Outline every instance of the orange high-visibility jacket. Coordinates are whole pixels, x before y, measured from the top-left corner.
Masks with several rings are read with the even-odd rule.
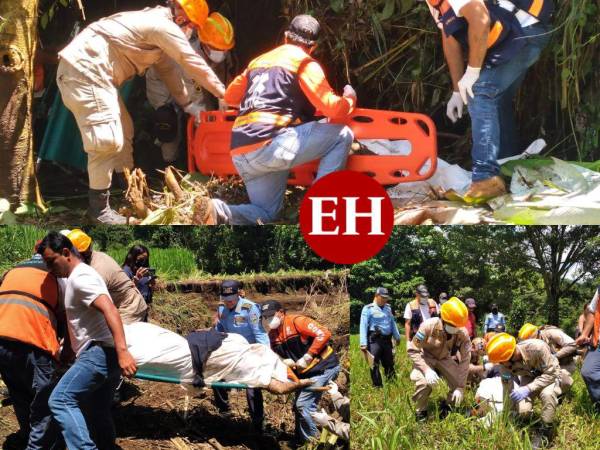
[[[233,126],[231,147],[233,155],[247,153],[257,149],[269,141],[285,128],[313,120],[316,109],[328,117],[345,117],[354,110],[354,100],[336,95],[329,84],[319,63],[300,47],[292,44],[284,44],[254,59],[242,74],[235,78],[227,89],[224,98],[228,105],[240,107],[240,112]]]
[[[314,358],[307,368],[296,372],[300,378],[306,378],[320,373],[326,369],[333,367],[339,364],[337,356],[329,344],[331,333],[328,329],[309,317],[304,315],[286,314],[282,324],[278,329],[270,331],[269,336],[273,351],[283,358],[288,358],[296,361],[308,352]]]
[[[56,312],[59,300],[59,288],[56,276],[40,268],[23,266],[11,269],[5,276],[0,288],[0,337],[29,344],[49,353],[57,359],[59,351],[59,343],[57,337],[57,325]]]
[[[595,313],[594,318],[593,339],[593,346],[598,347],[600,343],[600,304],[598,304]]]

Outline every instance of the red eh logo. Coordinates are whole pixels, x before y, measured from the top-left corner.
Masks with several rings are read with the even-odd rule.
[[[338,171],[330,174],[318,180],[307,192],[300,206],[300,228],[305,240],[315,253],[329,261],[340,264],[352,264],[369,259],[378,253],[388,241],[393,227],[393,206],[386,192],[380,184],[368,176],[355,171]]]

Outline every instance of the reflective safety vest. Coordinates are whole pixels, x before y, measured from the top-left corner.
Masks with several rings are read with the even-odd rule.
[[[513,12],[506,10],[491,0],[483,0],[490,16],[490,30],[488,36],[486,57],[484,63],[490,66],[496,66],[506,62],[513,58],[525,44],[525,39],[517,39],[524,36],[519,22]],[[443,26],[443,30],[446,36],[453,36],[465,50],[468,49],[468,23],[466,19],[457,16],[447,0],[426,0],[429,4],[439,12],[439,19]]]
[[[422,322],[425,320],[421,313],[419,301],[418,299],[414,299],[414,300],[410,302],[411,315],[410,324],[410,334],[409,339],[411,339],[418,330]],[[438,317],[437,306],[436,302],[432,299],[428,299],[428,305],[430,317]]]
[[[0,337],[29,344],[49,353],[54,357],[58,358],[59,348],[57,333],[56,313],[59,299],[59,287],[56,277],[47,271],[36,267],[29,267],[25,266],[12,268],[5,276],[0,288]]]
[[[240,107],[240,112],[233,125],[231,148],[233,154],[243,153],[254,145],[263,143],[273,138],[283,129],[289,126],[301,124],[314,118],[315,108],[311,103],[302,90],[299,81],[299,73],[306,64],[314,60],[302,48],[292,45],[282,45],[252,61],[246,70],[247,85]]]
[[[594,319],[593,338],[593,345],[597,348],[600,344],[600,304],[598,304],[596,308]],[[600,286],[597,291],[600,292]]]
[[[549,23],[554,12],[555,8],[553,0],[511,0],[511,2],[516,8],[524,11],[531,15],[537,19],[541,22],[545,24]]]

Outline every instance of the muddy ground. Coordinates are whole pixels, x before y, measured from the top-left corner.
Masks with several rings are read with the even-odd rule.
[[[261,436],[252,431],[244,391],[231,390],[230,399],[232,414],[229,418],[221,416],[213,405],[212,390],[203,390],[191,399],[185,414],[185,393],[179,385],[134,380],[127,382],[123,390],[123,400],[113,411],[119,446],[124,450],[143,449],[271,449],[286,448],[286,443],[292,439],[294,431],[293,396],[277,396],[264,392],[266,433]],[[259,302],[277,298],[289,312],[303,311],[330,328],[334,337],[333,343],[342,361],[343,372],[337,380],[342,392],[347,392],[348,382],[348,301],[343,288],[319,293],[310,289],[282,292],[275,288],[270,292],[261,294],[252,289],[247,292],[247,297]],[[218,297],[211,293],[175,293],[165,290],[156,294],[150,316],[151,321],[184,335],[194,329],[206,327],[212,323],[218,302]],[[19,428],[10,403],[6,398],[0,410],[0,442],[4,442],[3,448],[10,449],[18,448],[4,441]],[[326,394],[320,404],[326,408],[332,408]]]

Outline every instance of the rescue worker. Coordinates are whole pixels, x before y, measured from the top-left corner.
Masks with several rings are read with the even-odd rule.
[[[558,360],[561,368],[561,390],[564,395],[571,387],[573,383],[572,376],[576,369],[574,358],[577,354],[577,346],[574,339],[567,335],[564,331],[557,327],[549,325],[538,327],[529,323],[525,323],[521,328],[518,335],[519,340],[534,339],[539,339],[545,342],[549,346],[552,353]]]
[[[514,337],[506,333],[499,333],[493,337],[487,345],[486,350],[491,363],[500,364],[500,373],[506,398],[509,393],[514,407],[519,415],[530,415],[533,408],[533,399],[539,396],[541,403],[541,414],[542,424],[533,437],[532,442],[533,448],[538,448],[551,442],[552,438],[554,417],[558,403],[558,397],[561,393],[560,384],[560,366],[557,358],[553,355],[549,346],[540,339],[530,339],[522,341],[517,344]],[[514,380],[519,387],[515,388]]]
[[[472,298],[468,298],[465,300],[465,304],[467,307],[469,312],[468,315],[468,322],[466,327],[470,338],[472,340],[477,336],[476,332],[477,322],[477,318],[475,314],[476,306],[477,306],[475,300]]]
[[[429,297],[429,293],[427,287],[422,284],[417,286],[415,299],[406,305],[404,313],[405,325],[405,335],[407,338],[407,344],[411,340],[418,330],[422,322],[432,317],[439,317],[439,307],[433,299]]]
[[[591,399],[594,405],[596,413],[600,415],[600,306],[599,308],[600,286],[596,291],[594,296],[587,309],[585,323],[580,337],[575,341],[578,346],[588,344],[589,348],[584,360],[581,370],[581,375],[587,387]]]
[[[240,283],[234,280],[224,280],[220,288],[220,301],[217,312],[216,330],[221,332],[241,334],[251,344],[258,343],[270,347],[269,338],[261,323],[261,313],[259,305],[239,295]],[[247,401],[253,426],[256,431],[262,432],[263,428],[264,412],[262,390],[248,388],[246,392]],[[227,414],[230,410],[228,399],[229,389],[213,388],[216,405],[220,412]]]
[[[382,365],[387,379],[392,379],[395,375],[393,347],[392,338],[398,344],[400,340],[400,336],[396,322],[391,308],[387,302],[390,298],[388,290],[383,287],[377,287],[373,302],[363,307],[361,315],[360,326],[360,347],[362,352],[366,354],[370,354],[373,359],[373,363],[370,369],[373,386],[378,387],[383,387],[383,383],[379,366]]]
[[[483,329],[483,333],[495,332],[499,331],[497,327],[500,326],[504,331],[506,324],[506,319],[504,314],[500,313],[497,304],[491,304],[491,311],[486,317],[484,323]]]
[[[154,135],[160,143],[163,160],[167,163],[172,163],[176,161],[183,134],[181,123],[182,111],[177,105],[155,68],[151,67],[146,73],[146,92],[148,101],[154,110]],[[234,32],[233,27],[227,18],[217,12],[212,12],[204,24],[199,29],[187,28],[186,34],[193,49],[207,61],[210,66],[223,81],[228,79],[228,62],[227,57],[230,51],[234,46]],[[218,102],[201,87],[183,73],[181,67],[177,66],[178,71],[183,78],[191,100],[198,111],[209,111],[214,110],[218,107],[225,108],[224,102]]]
[[[295,373],[299,379],[306,379],[310,378],[313,382],[312,387],[324,386],[337,378],[340,368],[338,357],[330,344],[331,332],[312,318],[299,314],[288,314],[279,302],[272,300],[262,303],[261,310],[263,323],[269,330],[269,336],[271,347]],[[294,405],[295,415],[295,440],[301,444],[318,435],[318,430],[310,414],[317,411],[317,405],[321,398],[323,392],[303,390],[296,392],[296,397]]]
[[[118,181],[124,184],[122,173],[124,168],[133,168],[133,123],[118,93],[118,87],[136,74],[141,75],[150,67],[154,67],[175,100],[186,112],[195,116],[199,113],[198,107],[190,101],[189,95],[177,66],[181,66],[186,75],[221,100],[224,93],[224,86],[202,57],[193,50],[186,38],[183,29],[193,26],[202,27],[208,16],[208,7],[205,0],[170,0],[168,7],[158,6],[138,11],[122,12],[92,23],[74,38],[59,54],[60,60],[57,72],[57,84],[66,107],[73,112],[81,133],[84,149],[88,155],[89,197],[88,216],[96,221],[108,224],[125,224],[125,218],[109,207],[109,193],[114,170],[118,173]]]
[[[415,391],[412,398],[416,405],[416,421],[425,421],[428,415],[427,404],[433,386],[439,382],[441,376],[447,381],[449,389],[446,401],[442,402],[440,410],[443,418],[450,412],[450,403],[457,407],[462,401],[469,371],[469,365],[471,358],[471,342],[464,327],[468,319],[467,307],[456,297],[452,297],[441,306],[441,317],[430,318],[424,321],[408,346],[408,354],[413,363],[413,369],[410,375],[411,381],[415,383]]]
[[[114,259],[105,253],[93,249],[93,239],[80,229],[73,229],[66,235],[81,255],[82,261],[89,265],[99,273],[106,285],[112,300],[114,304],[117,308],[124,324],[129,324],[145,320],[148,307],[142,295],[135,285],[134,281],[128,276]]]
[[[443,49],[452,82],[453,92],[447,106],[447,115],[453,123],[462,117],[464,105],[468,106],[471,121],[473,147],[471,152],[473,165],[472,182],[464,197],[467,202],[479,203],[506,193],[505,181],[499,175],[499,166],[497,160],[520,152],[516,129],[512,102],[528,70],[537,60],[549,41],[548,26],[554,9],[553,0],[501,0],[497,2],[489,0],[427,0],[430,11],[441,32]]]
[[[349,85],[345,86],[341,97],[335,94],[330,86],[320,65],[311,55],[316,48],[320,27],[318,21],[309,15],[299,15],[292,20],[285,34],[285,44],[253,60],[244,72],[229,85],[225,94],[227,105],[241,108],[232,128],[231,153],[234,165],[245,184],[250,203],[241,205],[229,205],[220,200],[200,197],[195,206],[196,217],[203,224],[227,223],[240,225],[274,222],[281,211],[289,170],[294,167],[320,158],[316,180],[332,172],[344,169],[353,138],[351,130],[341,124],[321,123],[315,119],[315,110],[330,118],[344,118],[354,110],[357,101],[354,89]]]
[[[114,391],[119,381],[119,374],[130,377],[134,375],[137,369],[135,361],[128,350],[121,318],[110,297],[107,288],[99,274],[92,268],[82,262],[79,254],[67,237],[57,232],[49,232],[39,245],[37,251],[43,258],[48,268],[56,277],[65,278],[64,305],[69,333],[69,344],[75,355],[75,360],[54,388],[48,402],[52,414],[60,426],[66,444],[69,449],[111,449],[115,447],[116,435],[110,409]]]
[[[21,441],[16,447],[31,449],[53,449],[60,437],[60,431],[50,412],[48,400],[53,388],[53,379],[60,352],[59,338],[64,334],[65,326],[64,311],[62,307],[64,289],[55,276],[48,272],[46,265],[40,255],[34,255],[32,258],[17,265],[6,273],[0,286],[0,375],[6,385],[20,429],[15,440]]]
[[[470,383],[477,384],[486,378],[490,378],[498,376],[497,366],[489,362],[489,359],[485,351],[486,343],[484,338],[478,337],[472,340],[472,346],[471,359],[469,367],[469,375],[468,380]]]

